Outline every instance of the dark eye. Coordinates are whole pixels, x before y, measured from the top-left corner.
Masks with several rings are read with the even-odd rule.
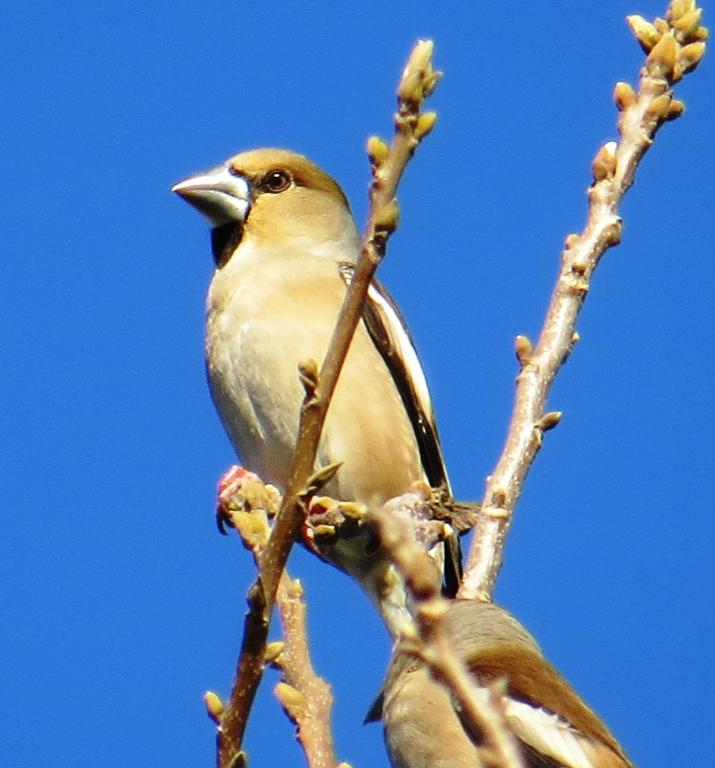
[[[291,183],[291,179],[287,172],[278,169],[270,171],[264,178],[263,183],[265,190],[271,193],[279,193],[287,189]]]

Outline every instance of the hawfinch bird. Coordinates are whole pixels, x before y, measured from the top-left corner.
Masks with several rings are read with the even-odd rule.
[[[331,177],[302,155],[268,147],[238,154],[219,166],[179,182],[172,189],[209,219],[215,269],[207,299],[205,355],[211,394],[226,431],[245,467],[280,489],[285,488],[296,440],[300,404],[304,395],[297,373],[298,362],[307,358],[323,361],[360,248],[360,240],[345,194]],[[376,280],[370,288],[362,322],[357,329],[328,412],[316,464],[343,463],[323,492],[336,499],[376,505],[406,492],[415,481],[425,481],[433,488],[449,486],[427,384],[416,353],[396,305]]]
[[[515,736],[522,751],[524,765],[530,768],[632,768],[632,764],[606,726],[544,657],[535,641],[519,622],[497,605],[474,601],[455,600],[450,602],[446,618],[446,631],[455,654],[464,662],[478,684],[485,686],[498,680],[504,681],[506,690],[501,704],[505,723]],[[432,677],[422,662],[398,644],[383,688],[381,710],[386,744],[393,768],[475,768],[483,765],[478,756],[479,735],[460,716],[459,709],[446,689]],[[482,686],[476,690],[487,699],[488,691]]]

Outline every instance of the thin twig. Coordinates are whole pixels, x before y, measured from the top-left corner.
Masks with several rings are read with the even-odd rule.
[[[434,562],[416,540],[408,520],[391,514],[386,508],[368,511],[367,518],[377,532],[382,546],[403,578],[414,602],[414,631],[409,639],[409,651],[424,661],[437,681],[436,685],[443,684],[459,702],[461,717],[472,726],[472,732],[480,733],[483,741],[484,759],[492,768],[523,768],[523,759],[515,737],[506,724],[499,701],[492,690],[486,698],[480,694],[480,687],[457,655],[449,639],[445,625],[445,618],[450,602],[442,597],[440,591],[441,576]]]
[[[275,693],[289,718],[297,727],[297,737],[303,748],[308,766],[312,768],[336,768],[331,728],[332,693],[329,684],[315,673],[310,656],[307,632],[306,608],[303,598],[303,590],[299,581],[291,579],[285,569],[279,583],[276,599],[283,629],[283,640],[268,644],[264,651],[263,662],[274,666],[281,671],[281,682],[276,686]],[[258,566],[271,535],[270,519],[275,516],[281,501],[277,489],[265,484],[254,474],[237,467],[222,495],[223,512]],[[207,692],[205,701],[211,717],[220,725],[223,713],[223,704],[214,692]]]
[[[560,413],[546,411],[547,400],[554,378],[579,338],[574,326],[589,289],[592,274],[606,250],[619,243],[622,229],[619,207],[622,198],[633,182],[638,163],[650,146],[657,131],[667,121],[677,118],[684,110],[683,102],[673,98],[672,85],[697,66],[704,53],[707,30],[699,24],[701,12],[693,0],[673,0],[664,19],[657,19],[652,25],[636,15],[627,20],[648,57],[641,71],[637,94],[627,83],[617,83],[613,97],[621,113],[618,123],[620,141],[606,143],[595,156],[592,167],[594,181],[589,190],[589,206],[586,226],[581,234],[568,236],[561,257],[561,266],[542,330],[535,348],[524,336],[517,337],[516,352],[521,368],[517,378],[515,401],[504,449],[494,471],[488,480],[459,597],[489,600],[502,562],[505,539],[527,474],[542,443],[543,433],[558,424]]]
[[[373,180],[370,190],[370,209],[360,256],[337,322],[336,328],[319,375],[314,360],[301,363],[301,376],[307,393],[301,410],[296,449],[280,512],[261,562],[259,576],[249,592],[249,611],[245,619],[243,640],[230,700],[217,731],[218,768],[233,768],[241,747],[249,714],[262,674],[264,652],[271,613],[279,583],[290,549],[298,537],[306,515],[305,504],[325,416],[353,335],[361,316],[362,307],[373,275],[384,254],[387,240],[398,223],[398,207],[394,196],[404,169],[422,139],[429,133],[435,122],[434,113],[420,113],[421,104],[433,91],[439,76],[432,68],[433,43],[420,40],[412,51],[398,87],[398,110],[395,117],[395,135],[389,148],[380,139],[372,138],[367,144],[373,171]]]
[[[277,591],[277,604],[282,624],[285,643],[276,663],[281,672],[283,682],[278,685],[275,692],[286,712],[297,728],[297,736],[306,757],[307,765],[311,768],[336,768],[336,761],[331,728],[331,716],[333,700],[331,686],[315,673],[310,656],[307,632],[306,605],[303,599],[303,590],[299,581],[290,579],[285,571]]]

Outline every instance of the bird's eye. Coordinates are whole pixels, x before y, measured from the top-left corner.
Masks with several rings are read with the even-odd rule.
[[[291,179],[287,172],[280,170],[271,170],[264,178],[263,185],[266,191],[273,193],[279,193],[287,189],[291,183]]]

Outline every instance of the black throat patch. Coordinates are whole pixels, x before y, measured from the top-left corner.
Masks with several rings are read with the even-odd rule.
[[[241,241],[243,230],[243,226],[241,222],[232,221],[216,227],[211,230],[211,244],[212,254],[216,265],[219,269],[229,261],[232,254]]]

